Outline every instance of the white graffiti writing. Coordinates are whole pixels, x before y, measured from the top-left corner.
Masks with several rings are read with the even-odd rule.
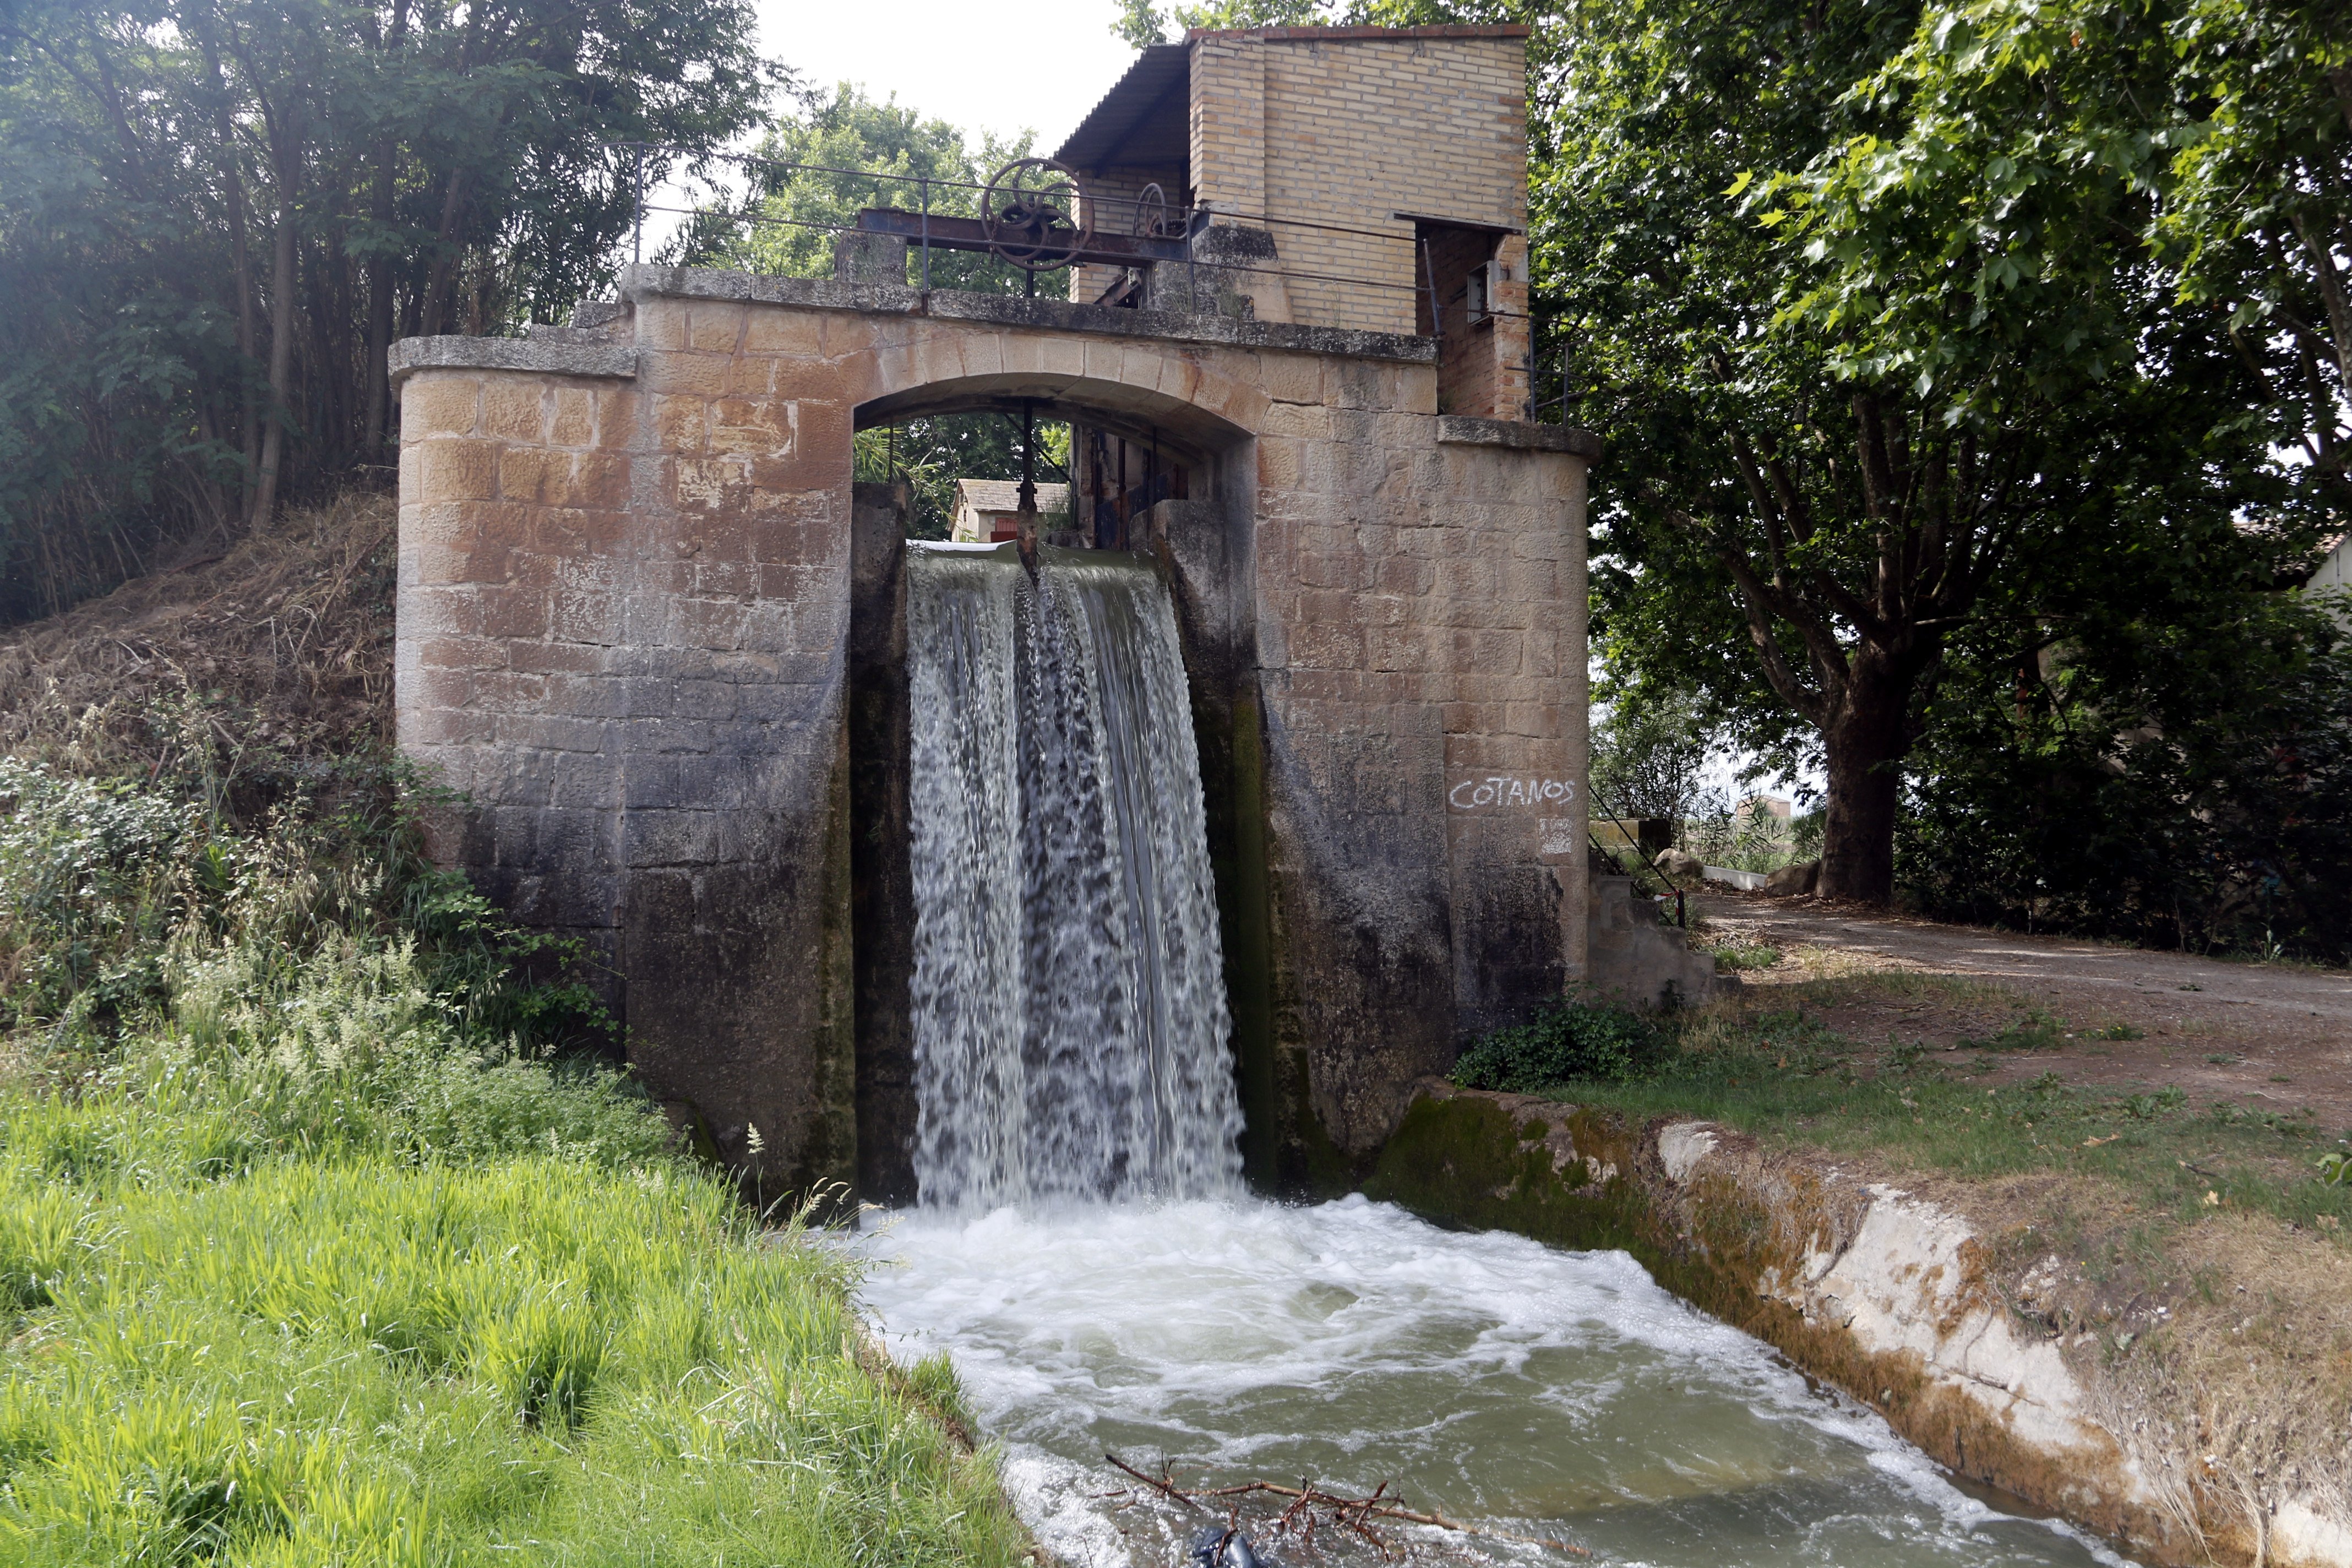
[[[1574,781],[1496,775],[1481,778],[1465,778],[1452,787],[1447,798],[1454,809],[1468,811],[1553,805],[1576,799]]]

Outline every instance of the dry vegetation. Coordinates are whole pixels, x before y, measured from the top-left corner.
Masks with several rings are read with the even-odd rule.
[[[390,494],[356,490],[326,506],[284,512],[273,525],[214,555],[142,578],[56,617],[0,633],[0,753],[58,763],[70,771],[118,771],[136,762],[154,775],[170,768],[195,724],[231,757],[258,743],[293,756],[374,750],[391,741],[395,506]]]

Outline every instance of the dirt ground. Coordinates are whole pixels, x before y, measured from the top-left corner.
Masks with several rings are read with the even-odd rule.
[[[1896,970],[1958,977],[1969,982],[1909,992],[1863,985],[1814,990],[1806,1008],[1830,1027],[1856,1040],[1891,1039],[1984,1058],[1976,1065],[1991,1085],[2056,1072],[2068,1081],[2132,1091],[2176,1084],[2200,1104],[2228,1098],[2270,1111],[2309,1111],[2327,1130],[2352,1129],[2352,970],[2230,961],[1936,922],[1822,902],[1714,890],[1693,900],[1694,945],[1763,946],[1780,951],[1779,963],[1740,974],[1752,1004],[1768,1002],[1772,987]],[[2054,1040],[2034,1049],[1972,1050],[1963,1043],[2039,1026]]]

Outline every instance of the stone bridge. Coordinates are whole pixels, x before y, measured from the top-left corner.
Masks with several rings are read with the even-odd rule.
[[[399,744],[466,797],[436,823],[436,848],[531,926],[582,937],[608,966],[631,1060],[653,1091],[771,1191],[842,1179],[873,1198],[904,1199],[910,1131],[904,996],[912,927],[904,889],[903,493],[854,481],[853,432],[923,415],[1027,405],[1176,476],[1134,529],[1175,587],[1201,743],[1254,1176],[1291,1191],[1341,1182],[1391,1130],[1414,1078],[1446,1068],[1466,1034],[1517,1015],[1586,968],[1584,468],[1595,447],[1581,432],[1528,422],[1490,353],[1475,384],[1456,382],[1437,335],[1259,320],[1249,305],[1172,310],[909,288],[901,252],[850,236],[832,280],[635,266],[612,300],[522,338],[422,338],[395,345],[402,416],[397,687]]]

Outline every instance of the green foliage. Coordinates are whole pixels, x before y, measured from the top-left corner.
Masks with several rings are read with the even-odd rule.
[[[1008,141],[987,132],[976,147],[954,126],[889,100],[877,103],[860,88],[844,82],[830,100],[812,97],[799,114],[782,120],[761,144],[750,195],[740,208],[714,210],[687,239],[687,259],[769,274],[831,278],[835,233],[854,226],[861,208],[878,207],[976,218],[984,184],[1000,167],[1034,151],[1028,135]],[[986,292],[1023,292],[1029,286],[1026,271],[985,253],[934,249],[929,259],[932,287]],[[1064,285],[1066,274],[1047,272],[1037,279],[1040,289]]]
[[[274,1053],[337,1063],[358,1058],[329,1037],[365,1038],[367,1051],[397,1051],[410,1039],[540,1054],[609,1043],[611,1023],[589,984],[577,945],[515,930],[461,877],[427,864],[417,846],[416,812],[433,800],[395,765],[355,761],[301,768],[266,783],[248,775],[252,825],[240,824],[201,765],[154,781],[78,777],[0,758],[0,1026],[37,1033],[47,1051],[100,1051],[137,1025],[163,1038],[256,1060]]]
[[[282,490],[315,490],[355,463],[379,461],[391,418],[383,354],[391,337],[553,320],[609,275],[632,230],[636,162],[617,142],[670,143],[643,166],[649,183],[757,123],[772,73],[753,53],[754,13],[748,0],[520,0],[498,5],[342,4],[342,0],[30,0],[0,12],[0,622],[42,613],[132,574],[205,531],[233,539],[256,504],[274,429],[284,442]]]
[[[2000,1051],[2053,1049],[2062,1047],[2067,1035],[2060,1022],[2046,1012],[2035,1010],[2023,1018],[1987,1037],[1977,1038],[1960,1038],[1956,1048],[1984,1051]]]
[[[1949,731],[1922,734],[1952,656],[2026,628],[2080,636],[2096,617],[2163,621],[2179,605],[2166,585],[2268,580],[2305,554],[2314,520],[2292,501],[2304,484],[2271,457],[2287,429],[2223,311],[2182,306],[2182,279],[2139,240],[2171,212],[2145,171],[2182,141],[2167,115],[2197,99],[2192,71],[2141,47],[2185,11],[2105,6],[2103,25],[2071,35],[2092,7],[1860,0],[1823,6],[1566,0],[1532,16],[1533,258],[1538,333],[1567,362],[1567,419],[1596,428],[1615,456],[1593,475],[1595,642],[1616,684],[1696,691],[1731,741],[1782,772],[1824,763],[1832,784],[1822,834],[1824,890],[1883,898],[1891,886],[1899,778],[1943,772]],[[1395,0],[1370,7],[1381,21],[1500,20],[1507,7]],[[2042,42],[2008,49],[1969,28],[1998,13]],[[2083,118],[2133,99],[2155,107],[2137,129]],[[2307,121],[2326,104],[2282,45],[2273,65],[2295,79]],[[2249,510],[2276,523],[2259,534],[2235,527]]]
[[[2315,607],[2270,591],[2205,579],[2170,587],[2161,613],[2141,618],[2088,609],[2072,624],[2083,633],[2041,657],[1979,644],[1965,648],[1929,711],[1928,737],[1943,766],[1914,784],[1900,846],[1902,883],[1924,910],[1943,918],[2114,936],[2158,945],[2256,952],[2269,948],[2340,962],[2352,948],[2352,664],[2335,627]]]
[[[184,748],[150,777],[91,778],[0,761],[0,943],[17,1010],[0,1089],[0,1555],[46,1563],[446,1564],[598,1561],[1013,1564],[1024,1542],[986,1462],[961,1457],[930,1412],[952,1406],[952,1376],[938,1367],[911,1393],[861,1360],[853,1266],[794,1221],[769,1230],[724,1176],[689,1163],[646,1096],[590,1050],[598,1010],[571,953],[516,932],[464,883],[421,860],[415,814],[435,798],[397,772],[367,762],[223,773],[209,752]]]
[[[1625,817],[1681,819],[1702,813],[1707,805],[1703,781],[1713,731],[1706,716],[1687,692],[1637,679],[1623,683],[1604,682],[1596,696],[1607,708],[1593,729],[1591,767],[1595,803],[1602,811]]]
[[[1728,973],[1770,969],[1781,961],[1782,950],[1763,944],[1735,943],[1694,949],[1715,958],[1718,970]]]
[[[1362,5],[1343,7],[1335,0],[1216,0],[1206,5],[1156,5],[1152,0],[1118,0],[1118,15],[1110,30],[1138,49],[1182,37],[1189,29],[1239,29],[1263,27],[1329,26],[1350,20]]]
[[[225,1178],[202,1174],[207,1138],[194,1122],[149,1100],[81,1104],[20,1102],[0,1129],[0,1268],[18,1279],[23,1211],[49,1214],[37,1296],[16,1289],[16,1333],[0,1359],[0,1540],[35,1562],[452,1564],[583,1560],[913,1564],[1017,1562],[1020,1534],[985,1466],[962,1460],[918,1405],[861,1368],[844,1257],[798,1229],[763,1233],[724,1183],[665,1161],[624,1169],[540,1155],[424,1170],[366,1156],[278,1160]],[[91,1121],[126,1157],[110,1172],[69,1191],[50,1184],[46,1152]]]
[[[856,439],[856,478],[861,481],[905,480],[913,499],[908,531],[910,539],[945,540],[950,535],[958,502],[956,480],[966,478],[1014,480],[1022,477],[1022,426],[1017,417],[995,411],[925,416],[857,433]],[[1069,483],[1069,426],[1066,422],[1036,420],[1031,426],[1034,438],[1034,468],[1038,484]],[[1063,526],[1066,513],[1045,513],[1046,529]]]
[[[1979,1178],[2042,1172],[2113,1182],[2167,1223],[2191,1222],[2212,1212],[2204,1194],[2216,1190],[2226,1205],[2328,1230],[2352,1215],[2352,1180],[2333,1187],[2311,1178],[2315,1126],[2307,1115],[2261,1110],[2227,1099],[2196,1106],[2178,1085],[2126,1094],[2066,1084],[2056,1073],[1990,1089],[1955,1075],[1936,1054],[1890,1041],[1876,1045],[1843,1037],[1819,1022],[1801,989],[1794,1005],[1743,1016],[1703,1012],[1677,1019],[1678,1045],[1654,1070],[1619,1079],[1586,1078],[1547,1093],[1634,1117],[1697,1115],[1782,1143],[1885,1156],[1906,1165]]]
[[[1652,1069],[1663,1060],[1671,1038],[1656,1023],[1642,1015],[1601,1003],[1561,997],[1545,1002],[1528,1024],[1494,1030],[1463,1052],[1450,1075],[1454,1082],[1468,1088],[1528,1094],[1565,1081],[1589,1079],[1621,1079]]]

